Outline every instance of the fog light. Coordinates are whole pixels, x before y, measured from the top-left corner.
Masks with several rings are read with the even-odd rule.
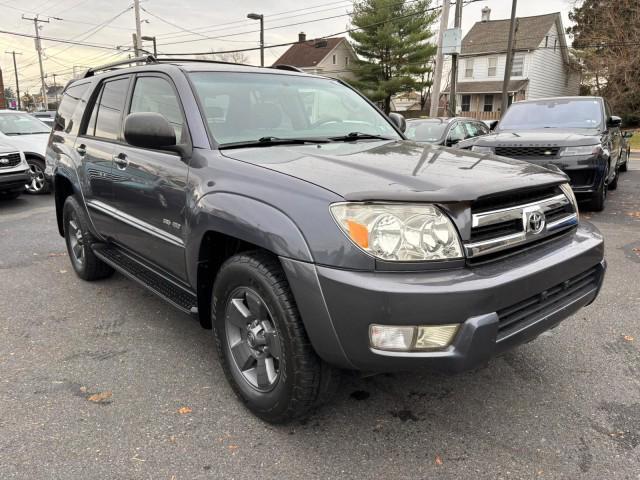
[[[458,323],[449,325],[427,326],[419,326],[415,342],[414,348],[419,350],[426,349],[436,349],[443,348],[450,345],[459,327]]]
[[[389,326],[372,324],[369,329],[370,343],[371,347],[381,350],[396,351],[417,351],[441,349],[449,346],[452,342],[459,328],[459,324],[434,325],[430,326]]]
[[[407,351],[411,349],[414,335],[415,327],[411,326],[394,326],[370,325],[370,343],[373,348],[384,350],[403,351]]]

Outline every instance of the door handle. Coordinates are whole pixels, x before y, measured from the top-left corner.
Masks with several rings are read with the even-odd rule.
[[[118,169],[122,170],[126,169],[129,164],[126,154],[122,153],[113,156],[112,158]]]
[[[80,144],[80,145],[76,147],[76,149],[77,153],[81,156],[84,156],[86,153],[86,145],[84,144]]]

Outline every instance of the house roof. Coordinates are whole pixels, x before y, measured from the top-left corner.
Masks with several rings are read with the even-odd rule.
[[[308,41],[294,44],[272,64],[277,65],[289,65],[303,68],[308,67],[315,67],[339,44],[343,41],[345,41],[345,37],[334,37],[330,38]]]
[[[472,82],[458,82],[456,89],[457,94],[484,93],[498,93],[502,92],[503,81],[474,81]],[[524,80],[510,80],[508,87],[508,92],[517,92],[523,89],[529,81],[526,79]],[[448,86],[442,93],[449,93],[449,88]]]
[[[463,39],[462,44],[461,54],[474,54],[490,52],[506,52],[510,27],[510,19],[502,19],[483,22],[476,22]],[[532,50],[538,47],[555,22],[561,19],[559,12],[549,14],[517,18],[518,23],[515,41],[515,50]],[[560,23],[560,32],[562,27]]]

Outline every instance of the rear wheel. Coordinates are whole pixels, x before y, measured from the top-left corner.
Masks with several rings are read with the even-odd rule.
[[[339,381],[339,374],[332,368],[322,362],[313,349],[307,336],[287,281],[278,261],[269,254],[255,251],[239,254],[227,260],[218,273],[213,289],[212,304],[214,334],[221,363],[226,376],[237,395],[254,414],[271,423],[281,423],[304,415],[328,397]]]
[[[27,158],[27,162],[30,168],[31,180],[25,186],[27,192],[31,194],[43,194],[49,192],[49,185],[45,177],[44,170],[45,172],[45,165],[43,161],[39,159]]]
[[[109,276],[113,273],[113,269],[98,258],[93,252],[91,245],[96,241],[87,226],[86,217],[81,207],[73,196],[68,196],[65,202],[63,212],[63,222],[65,239],[70,260],[74,270],[79,277],[85,280],[90,281],[101,279]]]
[[[625,155],[625,159],[624,163],[620,165],[619,171],[622,172],[626,172],[628,169],[628,165],[630,154],[630,150],[627,150],[626,154]]]
[[[613,180],[610,182],[609,183],[607,188],[612,191],[617,189],[619,176],[619,170],[616,170],[615,176]]]

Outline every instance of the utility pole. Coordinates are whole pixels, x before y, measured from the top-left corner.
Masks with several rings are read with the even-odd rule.
[[[52,76],[53,76],[53,80],[55,96],[56,105],[58,105],[58,93],[56,81],[56,73],[53,73]]]
[[[509,85],[513,59],[513,48],[515,39],[516,25],[517,24],[516,17],[516,10],[517,0],[512,0],[512,6],[509,35],[508,40],[508,46],[505,69],[502,92],[501,117],[503,116],[508,107],[508,85]]]
[[[136,32],[134,36],[134,48],[136,57],[139,56],[142,45],[141,46],[142,37],[141,30],[140,13],[140,9],[139,0],[134,0],[134,10],[136,26]]]
[[[435,70],[433,80],[431,95],[431,103],[429,116],[434,117],[438,116],[438,109],[439,105],[444,55],[443,54],[443,41],[444,31],[447,29],[450,6],[450,0],[443,0],[440,23],[437,41],[437,49]]]
[[[260,20],[260,54],[261,66],[264,66],[264,14],[250,13],[247,16],[248,19],[256,20]]]
[[[458,54],[454,53],[452,56],[451,83],[449,108],[451,117],[456,115],[456,100],[457,91],[456,93],[458,70]],[[454,21],[454,28],[461,28],[461,22],[463,2],[462,0],[456,0],[456,5]]]
[[[153,47],[154,57],[157,57],[157,51],[156,36],[144,36],[140,38],[145,41],[152,41],[153,43]]]
[[[137,57],[140,55],[138,46],[138,42],[136,33],[132,33],[132,37],[134,52],[135,57]]]
[[[21,55],[21,53],[14,51],[8,52],[10,51],[5,51],[5,53],[11,53],[13,57],[14,72],[15,76],[16,85],[17,105],[17,109],[21,111],[21,103],[20,94],[19,83],[17,66],[15,57],[17,53],[17,55]]]
[[[41,92],[45,110],[48,109],[48,100],[47,96],[45,83],[44,78],[44,70],[42,60],[42,51],[38,23],[48,23],[51,21],[49,19],[45,20],[38,19],[38,15],[32,18],[25,17],[23,13],[22,19],[34,22],[35,32],[36,36],[35,43],[38,56],[40,72],[41,82]]]

